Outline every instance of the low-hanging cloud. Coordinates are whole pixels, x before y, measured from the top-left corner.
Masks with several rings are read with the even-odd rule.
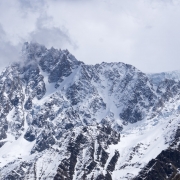
[[[12,62],[16,62],[20,60],[20,52],[19,54],[21,46],[22,45],[17,45],[15,46],[11,44],[11,42],[6,39],[6,34],[3,29],[0,23],[0,72],[5,68],[3,67],[9,66]]]
[[[23,43],[27,41],[32,42],[36,42],[44,45],[49,48],[53,46],[57,48],[65,49],[70,46],[73,49],[77,49],[77,44],[73,40],[70,35],[67,28],[66,29],[63,25],[58,27],[50,23],[54,20],[52,16],[46,14],[46,9],[47,3],[43,0],[34,0],[30,1],[24,0],[20,0],[12,1],[8,0],[6,1],[2,0],[0,3],[0,17],[4,16],[0,20],[0,71],[13,62],[17,62],[17,61],[21,60],[21,50]],[[8,8],[8,13],[6,12]]]
[[[100,63],[103,61],[110,62],[119,61],[131,64],[145,72],[156,72],[180,69],[180,62],[179,60],[180,52],[178,48],[180,45],[180,22],[178,18],[180,15],[180,4],[179,0],[139,0],[135,1],[127,0],[75,0],[34,0],[30,1],[26,0],[0,0],[0,15],[1,33],[0,57],[1,59],[0,65],[6,64],[3,59],[7,59],[6,61],[11,62],[12,57],[9,57],[9,53],[6,53],[6,46],[14,54],[19,54],[20,50],[19,46],[25,41],[34,41],[43,44],[48,47],[54,46],[56,48],[67,49],[80,60],[90,64]]]
[[[67,29],[66,28],[52,27],[48,27],[46,24],[52,20],[54,19],[51,17],[47,17],[45,14],[37,19],[36,25],[36,29],[32,32],[29,35],[29,37],[30,41],[35,42],[37,42],[44,45],[49,48],[53,46],[54,46],[57,48],[65,48],[69,45],[73,47],[75,49],[79,48],[78,47],[75,42],[74,43],[70,36]]]

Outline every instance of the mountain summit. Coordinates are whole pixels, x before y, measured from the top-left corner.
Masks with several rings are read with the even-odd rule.
[[[104,63],[93,65],[88,65],[78,60],[67,50],[48,49],[44,46],[36,43],[25,43],[22,49],[22,61],[14,63],[3,71],[0,76],[0,174],[2,180],[50,179],[59,180],[100,180],[151,179],[156,180],[171,179],[175,180],[179,178],[180,136],[179,130],[180,120],[180,90],[179,71],[173,72],[157,74],[146,74],[132,66],[121,62],[117,63]]]

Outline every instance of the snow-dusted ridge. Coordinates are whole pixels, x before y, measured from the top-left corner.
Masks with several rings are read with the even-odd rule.
[[[147,75],[156,86],[160,84],[160,83],[166,79],[170,79],[176,81],[176,82],[180,81],[180,70],[175,70],[177,71],[172,71],[159,73],[155,73],[147,74]]]
[[[179,72],[146,75],[134,67],[123,63],[103,63],[91,66],[79,61],[66,50],[47,49],[39,44],[25,43],[22,53],[23,62],[14,64],[6,68],[0,76],[0,167],[1,179],[62,179],[73,180],[77,179],[98,180],[120,180],[132,179],[153,159],[169,147],[173,143],[177,133],[179,121],[180,109],[180,91]],[[172,147],[178,148],[178,144]],[[173,175],[167,175],[170,179]]]

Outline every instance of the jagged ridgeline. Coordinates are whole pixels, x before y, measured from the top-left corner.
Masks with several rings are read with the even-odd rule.
[[[62,180],[108,180],[131,179],[135,177],[139,172],[151,159],[156,157],[160,152],[153,153],[146,159],[138,155],[142,146],[147,148],[144,157],[154,143],[149,145],[145,138],[138,138],[134,140],[130,138],[133,133],[139,137],[140,132],[150,136],[148,127],[150,127],[155,130],[159,128],[156,124],[160,123],[168,125],[170,121],[165,119],[165,115],[176,117],[174,124],[178,124],[179,101],[180,87],[179,77],[178,73],[172,74],[154,74],[148,75],[142,72],[130,65],[122,63],[104,63],[93,65],[88,65],[78,60],[67,50],[48,49],[44,46],[36,43],[25,43],[22,49],[22,60],[14,63],[3,71],[0,76],[0,175],[3,180],[49,179]],[[173,126],[167,126],[166,131],[162,131],[163,143],[161,150],[166,149],[172,142],[175,136],[173,133],[178,128]],[[128,148],[122,145],[123,138],[129,142]],[[172,177],[176,177],[178,167],[177,166]],[[150,142],[154,140],[152,135]],[[169,137],[164,137],[166,133]],[[140,174],[145,174],[143,170]]]

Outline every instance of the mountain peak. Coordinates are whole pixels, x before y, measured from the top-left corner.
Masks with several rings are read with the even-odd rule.
[[[175,80],[169,75],[169,79],[162,78],[157,85],[150,77],[133,66],[121,62],[117,63],[103,63],[95,65],[87,65],[79,61],[67,50],[60,50],[53,48],[48,49],[44,46],[37,43],[27,43],[26,41],[22,49],[22,53],[23,63],[16,63],[6,69],[0,77],[0,167],[2,179],[34,179],[38,178],[51,179],[60,179],[65,178],[69,180],[78,179],[96,180],[101,179],[131,179],[136,176],[141,169],[152,159],[156,157],[160,152],[168,147],[176,137],[175,133],[179,122],[179,111],[180,103],[179,99],[180,89],[180,82]]]

